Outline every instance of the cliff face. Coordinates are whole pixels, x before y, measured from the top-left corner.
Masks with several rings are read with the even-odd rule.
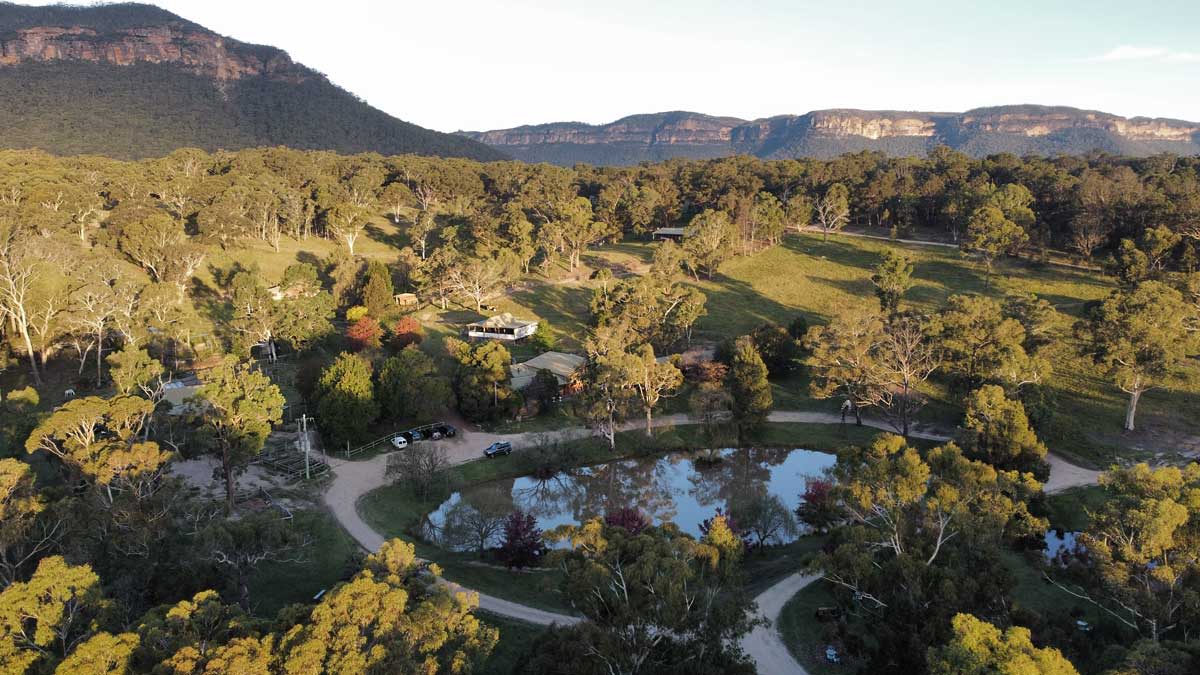
[[[77,25],[31,27],[19,29],[5,37],[0,37],[0,66],[10,66],[26,61],[80,60],[125,66],[140,62],[174,64],[194,73],[225,81],[260,75],[290,81],[300,81],[312,75],[311,71],[293,62],[285,52],[270,48],[258,48],[225,38],[209,31],[194,29],[180,21],[102,32],[93,28]]]
[[[91,153],[127,158],[161,155],[183,146],[210,149],[281,145],[297,148],[390,154],[412,153],[496,160],[508,157],[491,147],[458,136],[431,131],[396,119],[342,90],[319,73],[295,62],[281,49],[240,42],[153,6],[137,4],[87,6],[26,6],[0,2],[0,148],[38,148],[62,154]]]
[[[462,134],[529,160],[570,164],[578,161],[602,164],[622,164],[681,155],[714,156],[743,153],[769,158],[834,155],[859,150],[879,150],[896,155],[921,154],[941,143],[976,156],[1005,151],[1021,154],[1083,153],[1096,148],[1138,156],[1166,151],[1187,154],[1200,153],[1200,124],[1166,119],[1132,118],[1062,107],[1012,106],[951,113],[869,111],[842,109],[815,111],[802,115],[786,115],[750,121],[680,112],[634,116],[604,125],[559,123],[485,132]],[[620,145],[619,153],[605,150]]]

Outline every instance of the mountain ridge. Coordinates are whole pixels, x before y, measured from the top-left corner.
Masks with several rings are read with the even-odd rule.
[[[812,111],[801,115],[786,114],[752,120],[680,111],[632,115],[606,124],[555,122],[480,132],[456,132],[525,160],[558,163],[626,164],[677,157],[715,157],[733,154],[752,154],[769,160],[807,156],[827,157],[859,150],[881,150],[893,155],[921,155],[937,145],[945,145],[978,156],[1007,151],[1017,154],[1081,154],[1095,149],[1120,154],[1147,155],[1165,151],[1180,154],[1200,154],[1200,123],[1165,118],[1137,117],[1128,118],[1099,111],[1060,106],[1025,104],[971,109],[962,113],[838,108]]]
[[[415,153],[487,160],[508,159],[504,153],[464,137],[433,131],[392,117],[332,83],[318,71],[292,60],[285,50],[231,39],[153,5],[132,3],[92,6],[22,6],[0,1],[0,147],[41,149],[60,154],[91,153],[126,159],[161,155],[183,146],[211,150],[274,145],[343,152]]]

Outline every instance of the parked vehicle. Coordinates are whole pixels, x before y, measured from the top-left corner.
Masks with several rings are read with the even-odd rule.
[[[509,455],[512,451],[512,446],[510,442],[495,442],[483,451],[487,458],[493,458],[499,455]]]
[[[413,442],[423,440],[424,436],[421,431],[413,430],[414,431],[408,432],[410,437]]]
[[[438,428],[444,438],[450,438],[455,437],[457,432],[456,428],[450,425],[444,425]]]
[[[436,429],[433,429],[430,435],[431,440],[438,440],[442,438],[441,432]]]
[[[404,449],[408,447],[409,443],[403,434],[398,434],[392,438],[392,445],[397,449]]]

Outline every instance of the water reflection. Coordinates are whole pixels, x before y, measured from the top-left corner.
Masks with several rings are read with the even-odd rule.
[[[470,529],[476,544],[486,533],[492,546],[499,543],[501,532],[487,534],[480,514],[507,512],[516,507],[533,514],[543,530],[581,521],[621,508],[634,507],[656,522],[674,521],[683,531],[699,536],[700,524],[720,508],[728,510],[735,501],[767,494],[775,495],[792,511],[798,505],[808,477],[818,476],[836,461],[833,455],[805,450],[749,448],[721,450],[719,462],[696,462],[697,453],[673,453],[657,457],[623,460],[571,470],[547,479],[528,477],[485,483],[454,494],[427,518],[427,538],[458,548],[469,548],[461,535],[454,544],[442,536],[449,521],[452,530]]]

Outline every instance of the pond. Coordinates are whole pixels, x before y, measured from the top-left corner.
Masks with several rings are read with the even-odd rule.
[[[689,534],[699,536],[701,523],[712,517],[718,508],[729,512],[732,505],[765,495],[777,496],[790,513],[798,506],[808,478],[817,477],[837,461],[834,455],[806,450],[749,448],[714,451],[672,453],[660,456],[623,460],[570,470],[544,480],[530,476],[484,483],[454,494],[427,518],[425,537],[448,548],[463,550],[498,545],[503,535],[496,518],[518,508],[532,514],[545,532],[564,524],[573,524],[623,508],[635,508],[655,523],[672,522]],[[770,543],[785,543],[796,538],[798,531],[777,532]],[[719,457],[719,461],[697,461],[702,457]]]

